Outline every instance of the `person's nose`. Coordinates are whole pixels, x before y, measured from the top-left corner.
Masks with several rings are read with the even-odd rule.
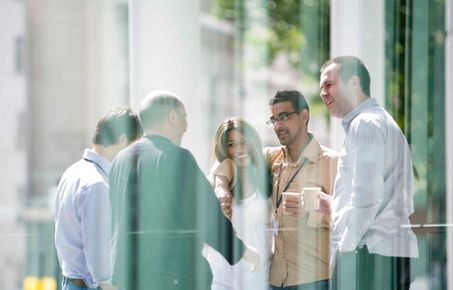
[[[277,130],[282,127],[283,121],[277,120],[275,120],[274,125],[274,129]]]

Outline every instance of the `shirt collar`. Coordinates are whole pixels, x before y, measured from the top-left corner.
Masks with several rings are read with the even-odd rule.
[[[310,141],[307,145],[303,150],[295,164],[300,164],[305,158],[309,159],[312,163],[318,163],[318,158],[320,150],[320,145],[317,139],[310,133],[307,134],[311,137]],[[286,145],[282,148],[284,152],[284,162],[287,163],[294,163],[294,162],[290,157],[289,152]]]
[[[91,149],[85,149],[84,153],[83,158],[96,164],[108,175],[111,167],[111,161],[110,161],[102,156]]]
[[[152,134],[150,135],[144,135],[143,138],[154,142],[158,142],[174,144],[170,139],[161,135],[156,134]]]
[[[368,98],[362,102],[354,108],[343,118],[342,125],[345,131],[346,133],[353,119],[368,108],[377,105],[376,99],[372,98]]]

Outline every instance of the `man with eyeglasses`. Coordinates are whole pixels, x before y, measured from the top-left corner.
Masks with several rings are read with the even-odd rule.
[[[307,127],[310,115],[308,104],[304,96],[298,91],[279,91],[269,102],[272,115],[267,123],[272,126],[282,146],[277,147],[265,148],[264,152],[271,168],[273,190],[271,199],[274,205],[276,221],[274,226],[275,240],[275,251],[271,262],[270,277],[271,289],[312,290],[327,290],[329,286],[330,273],[329,264],[330,196],[333,190],[337,161],[337,155],[334,151],[319,144],[316,138],[309,132]],[[320,206],[318,210],[310,211],[304,209],[304,196],[284,199],[282,192],[295,192],[300,193],[306,187],[320,187],[322,192],[319,192]]]

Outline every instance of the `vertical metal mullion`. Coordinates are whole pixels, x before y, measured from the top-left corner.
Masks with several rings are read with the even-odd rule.
[[[404,86],[403,101],[404,107],[403,111],[404,121],[404,126],[403,130],[406,136],[408,143],[411,144],[411,139],[412,133],[410,129],[411,127],[411,110],[412,88],[412,49],[413,47],[412,42],[413,24],[412,26],[413,14],[413,5],[412,0],[405,0],[405,26],[404,24],[405,35],[404,44],[405,42],[404,65]]]
[[[447,0],[445,4],[446,6],[446,21],[445,26],[446,30],[445,69],[445,125],[446,170],[446,207],[447,223],[452,226],[453,223],[453,142],[453,131],[448,124],[453,124],[453,114],[450,113],[453,111],[453,32],[453,0]],[[453,227],[449,226],[447,229],[447,273],[453,273]],[[453,290],[453,279],[452,275],[447,275],[447,290]]]

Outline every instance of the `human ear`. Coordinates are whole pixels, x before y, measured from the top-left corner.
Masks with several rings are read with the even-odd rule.
[[[126,133],[122,133],[119,138],[118,144],[119,143],[121,145],[125,147],[126,146],[129,144],[129,140]]]
[[[168,119],[170,124],[174,124],[176,120],[177,116],[176,117],[177,112],[173,109],[169,112],[168,117]]]
[[[349,81],[350,85],[352,89],[357,90],[360,88],[361,90],[360,82],[360,78],[356,75],[354,75],[354,77],[353,75]]]
[[[306,123],[304,124],[308,123],[308,122],[310,115],[309,111],[306,109],[304,109],[301,113],[303,123]]]

